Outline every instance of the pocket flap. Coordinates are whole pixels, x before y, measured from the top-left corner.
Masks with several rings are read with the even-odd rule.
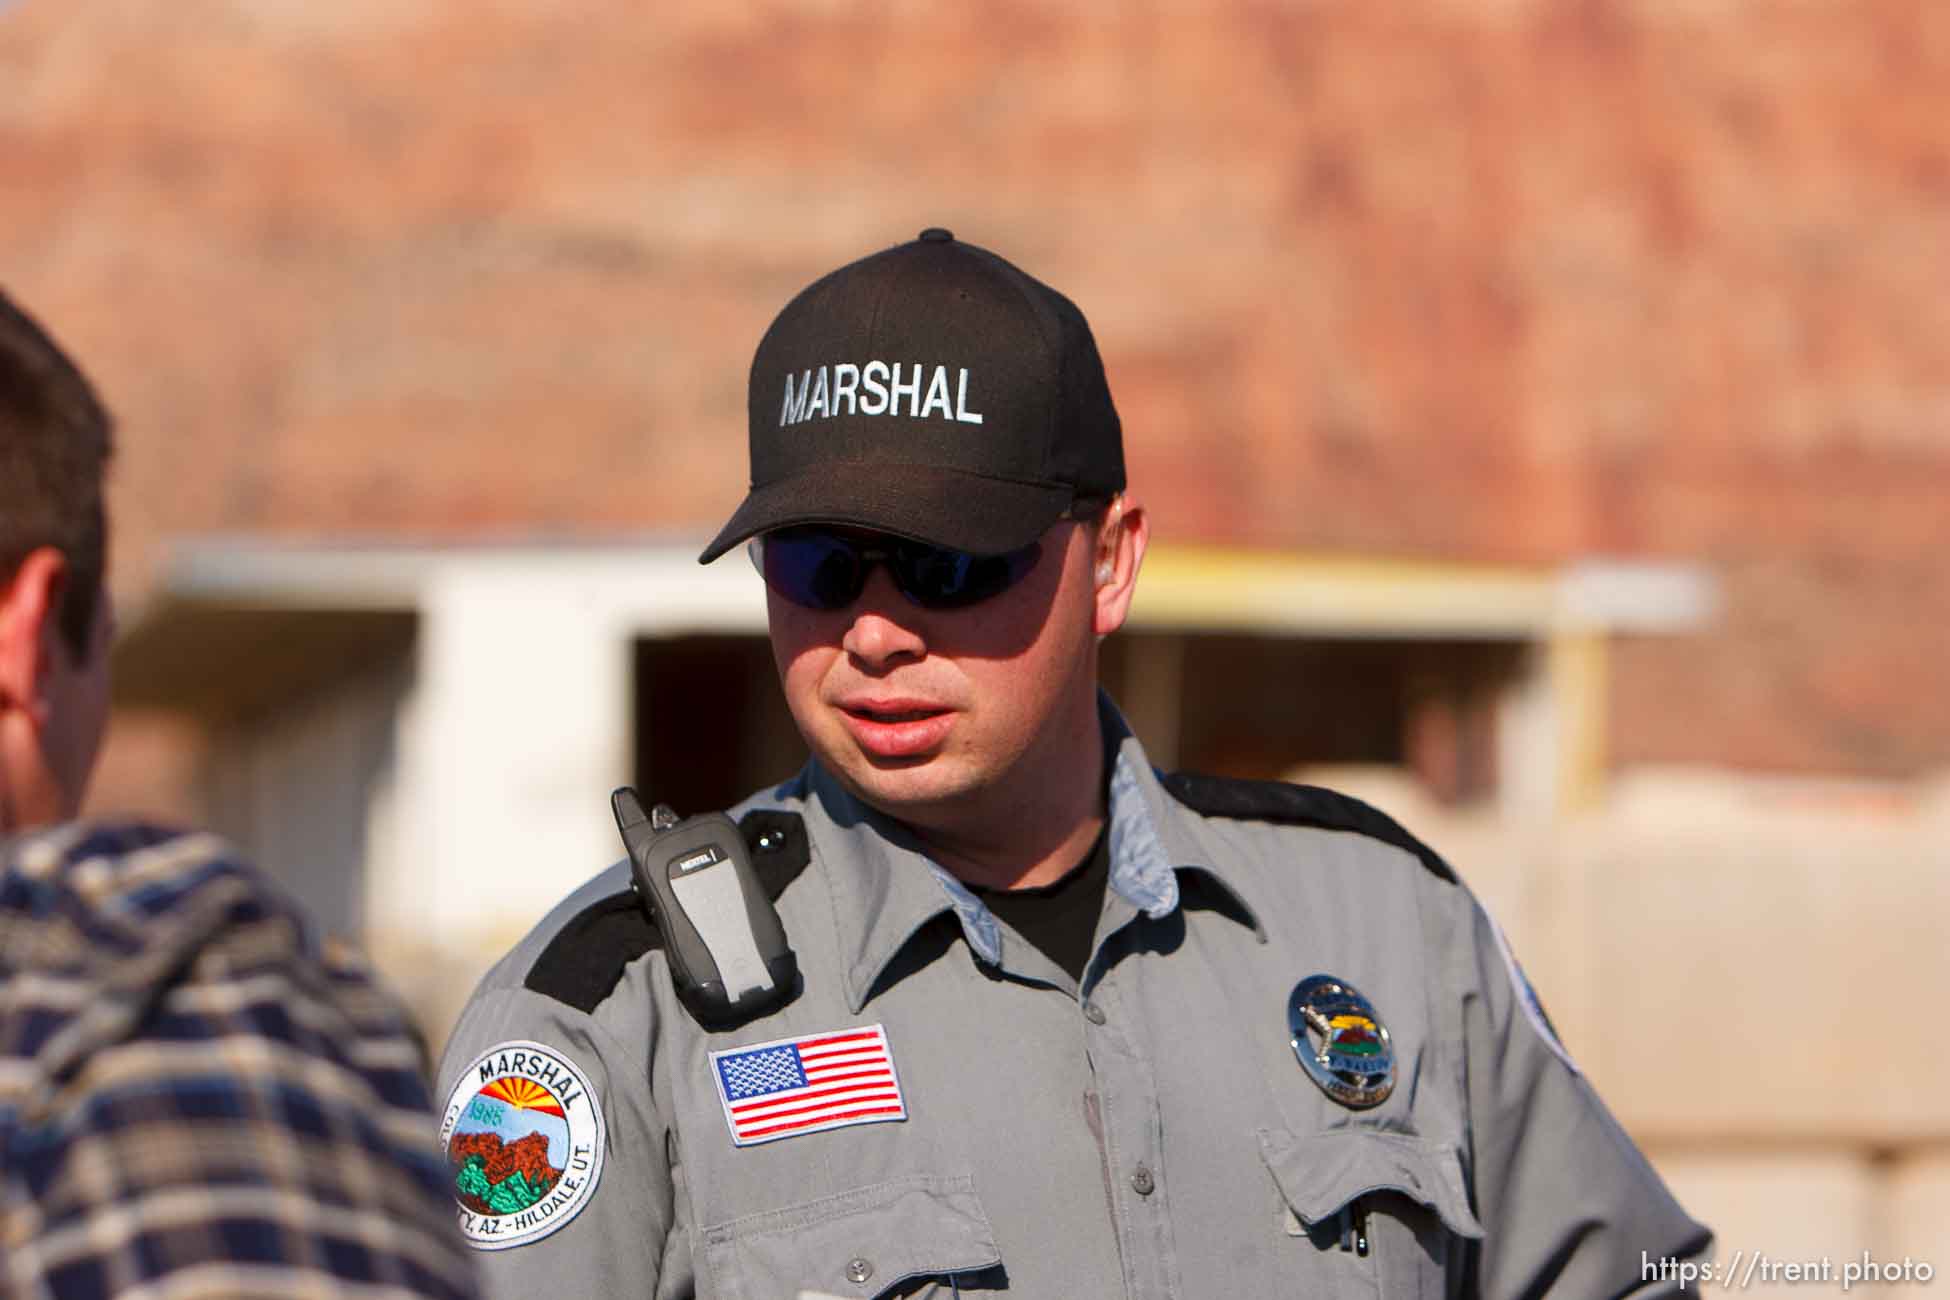
[[[748,1300],[770,1300],[808,1290],[867,1300],[916,1277],[946,1276],[992,1268],[1002,1262],[992,1228],[975,1194],[971,1177],[916,1175],[852,1190],[781,1210],[752,1215],[710,1227],[700,1235],[711,1270],[725,1296]]]
[[[1362,1195],[1384,1191],[1397,1193],[1433,1212],[1453,1235],[1479,1240],[1484,1232],[1468,1205],[1457,1148],[1401,1134],[1359,1129],[1343,1129],[1302,1136],[1279,1130],[1260,1130],[1262,1156],[1292,1211],[1310,1228],[1332,1217]]]

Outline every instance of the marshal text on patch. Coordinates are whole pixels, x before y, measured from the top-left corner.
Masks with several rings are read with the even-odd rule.
[[[475,1066],[479,1083],[485,1084],[498,1076],[517,1075],[533,1079],[557,1091],[559,1104],[566,1108],[583,1098],[577,1082],[560,1060],[548,1053],[503,1049],[479,1058]]]

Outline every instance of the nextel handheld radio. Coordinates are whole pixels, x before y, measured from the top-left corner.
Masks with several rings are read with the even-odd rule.
[[[738,826],[724,813],[703,814],[680,821],[668,806],[658,805],[647,815],[635,789],[623,786],[612,794],[612,809],[629,857],[636,891],[663,935],[676,992],[697,1019],[708,1026],[742,1022],[785,1001],[795,990],[798,968],[776,911],[759,885]]]

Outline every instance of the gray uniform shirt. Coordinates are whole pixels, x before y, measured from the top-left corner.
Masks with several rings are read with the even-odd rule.
[[[728,1032],[705,1032],[675,998],[664,952],[646,945],[622,863],[573,894],[484,979],[452,1035],[440,1070],[450,1156],[467,1187],[461,1223],[481,1246],[489,1293],[734,1298],[1000,1293],[1028,1297],[1667,1295],[1645,1266],[1709,1246],[1553,1039],[1483,910],[1437,860],[1362,804],[1316,798],[1372,832],[1199,813],[1173,796],[1106,701],[1106,724],[1116,744],[1110,787],[1111,874],[1093,958],[1082,987],[817,766],[742,807],[796,814],[767,824],[803,826],[805,864],[776,899],[805,983],[792,1003]],[[1381,1105],[1358,1111],[1333,1100],[1302,1071],[1288,1040],[1286,998],[1313,973],[1343,978],[1365,994],[1392,1038],[1397,1082]],[[866,1099],[843,1126],[821,1128],[822,1079]],[[821,1054],[862,1047],[864,1068],[819,1074]]]

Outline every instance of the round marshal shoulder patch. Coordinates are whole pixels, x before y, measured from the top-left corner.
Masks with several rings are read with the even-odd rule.
[[[480,1250],[499,1250],[534,1242],[566,1225],[586,1205],[598,1182],[607,1145],[603,1112],[583,1072],[560,1051],[530,1041],[511,1041],[491,1047],[465,1069],[448,1097],[440,1134],[455,1192],[460,1230],[471,1245]]]

